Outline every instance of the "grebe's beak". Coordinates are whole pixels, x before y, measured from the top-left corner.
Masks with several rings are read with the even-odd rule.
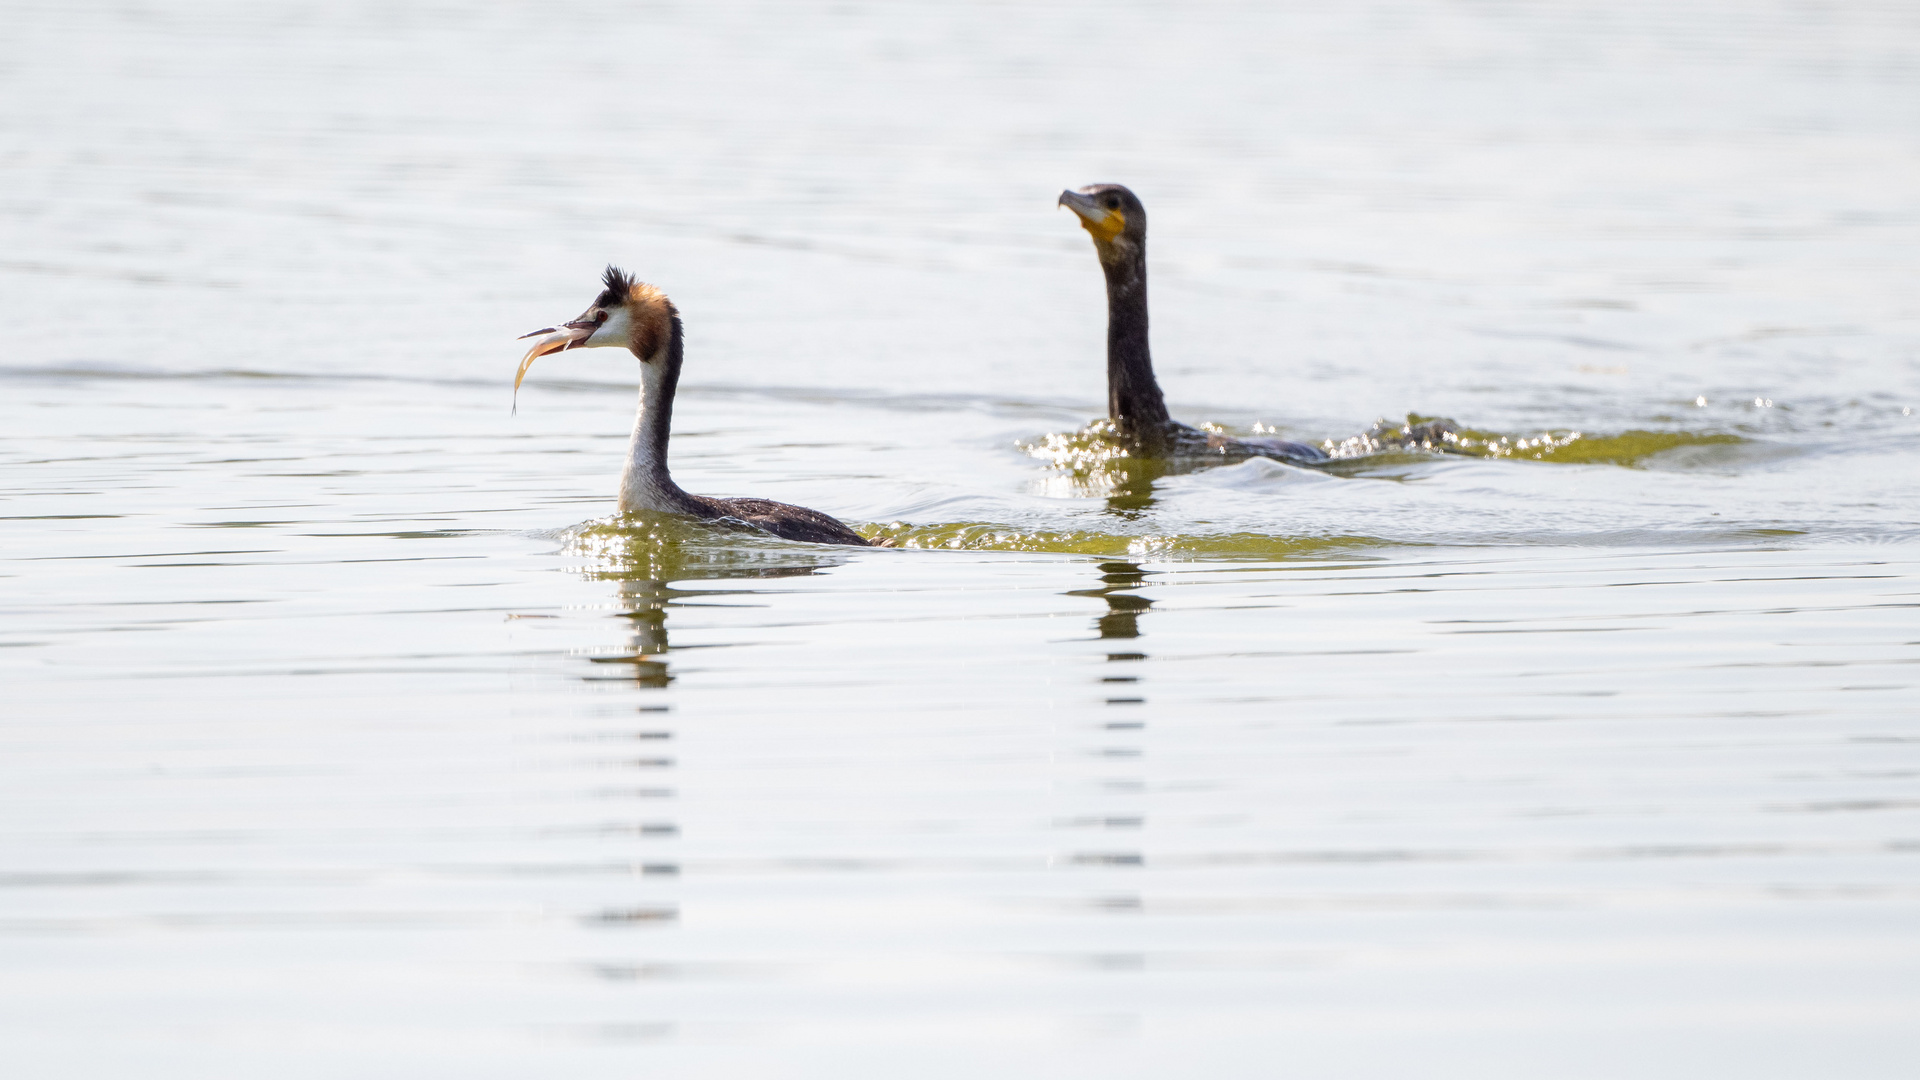
[[[580,346],[600,327],[598,322],[576,321],[534,331],[522,336],[521,340],[536,338],[520,363],[514,383],[515,395],[533,361],[540,356]]]

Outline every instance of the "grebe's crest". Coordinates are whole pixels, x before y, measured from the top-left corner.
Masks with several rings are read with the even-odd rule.
[[[638,282],[623,270],[609,264],[603,272],[603,291],[594,301],[594,307],[610,308],[617,306],[625,302],[631,291]]]

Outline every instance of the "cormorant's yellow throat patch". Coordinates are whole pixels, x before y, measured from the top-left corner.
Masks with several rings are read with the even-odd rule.
[[[1126,222],[1123,212],[1110,210],[1097,222],[1089,220],[1083,216],[1079,219],[1082,225],[1098,242],[1110,242],[1124,230]]]

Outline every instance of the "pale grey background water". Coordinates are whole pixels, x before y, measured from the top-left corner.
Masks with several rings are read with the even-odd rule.
[[[1406,4],[1347,5],[0,4],[0,391],[0,1062],[15,1076],[1031,1076],[1896,1077],[1920,1057],[1920,494],[1920,11],[1909,4]],[[1175,415],[1339,439],[1382,415],[1445,414],[1486,429],[1740,435],[1623,467],[1448,459],[1388,462],[1333,478],[1262,462],[1161,479],[1141,509],[1092,498],[1015,447],[1101,409],[1102,288],[1084,235],[1051,204],[1059,187],[1124,180],[1152,210],[1155,350]],[[667,288],[687,315],[690,347],[674,460],[690,490],[777,497],[963,544],[960,550],[834,553],[715,533],[676,544],[568,530],[608,512],[632,405],[632,362],[605,351],[543,360],[508,416],[514,335],[579,311],[609,260]]]

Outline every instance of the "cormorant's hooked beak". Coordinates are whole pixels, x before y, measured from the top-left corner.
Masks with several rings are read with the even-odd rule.
[[[598,322],[574,321],[557,326],[540,329],[521,336],[520,340],[536,338],[519,365],[514,382],[514,391],[517,410],[517,393],[527,372],[535,359],[544,355],[580,346],[586,342],[600,326]]]
[[[1080,217],[1082,226],[1099,242],[1110,242],[1124,230],[1126,223],[1124,214],[1101,207],[1093,196],[1065,189],[1058,198],[1057,205],[1068,207]]]

